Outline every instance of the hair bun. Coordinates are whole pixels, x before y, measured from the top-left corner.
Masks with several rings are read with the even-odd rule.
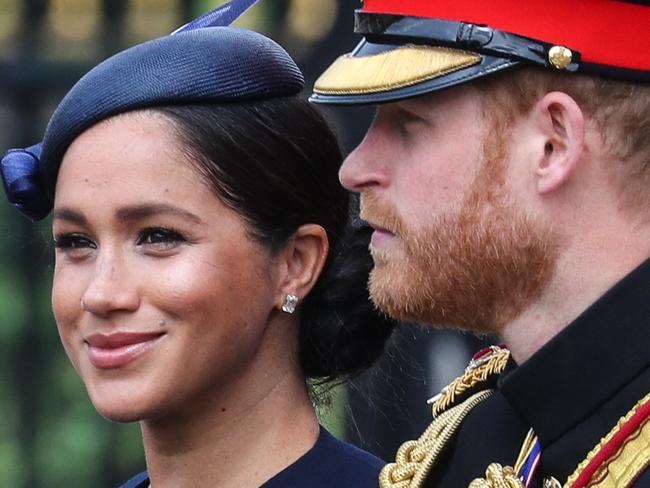
[[[368,247],[372,229],[368,227],[349,227],[334,254],[333,259],[325,270],[326,274],[317,289],[308,296],[303,309],[300,343],[301,361],[305,374],[309,378],[319,378],[322,382],[347,379],[372,366],[382,354],[395,326],[395,322],[375,309],[369,298],[367,283],[373,263]]]

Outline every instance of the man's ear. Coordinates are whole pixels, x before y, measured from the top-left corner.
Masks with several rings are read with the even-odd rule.
[[[281,254],[283,269],[279,290],[280,294],[276,299],[276,306],[281,309],[288,294],[295,295],[300,301],[308,294],[315,284],[325,264],[329,249],[329,244],[326,232],[322,226],[315,224],[306,224],[299,227],[287,243]]]
[[[541,131],[544,145],[539,152],[539,156],[535,162],[535,174],[537,181],[537,189],[540,194],[550,193],[561,187],[574,173],[583,155],[585,138],[585,117],[583,111],[573,98],[563,92],[550,92],[538,101],[533,110],[537,129]]]

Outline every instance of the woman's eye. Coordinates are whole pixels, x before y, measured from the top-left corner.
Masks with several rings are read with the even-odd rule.
[[[136,243],[141,246],[153,246],[157,248],[168,249],[173,248],[182,243],[186,242],[186,240],[181,233],[172,229],[160,228],[149,228],[142,231]]]
[[[87,249],[97,249],[97,244],[90,238],[82,234],[69,233],[71,234],[59,234],[54,237],[54,245],[56,249],[70,252],[75,251],[79,251]]]

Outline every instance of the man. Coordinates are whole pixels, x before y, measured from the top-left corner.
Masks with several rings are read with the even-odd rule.
[[[647,2],[618,0],[455,0],[367,0],[357,13],[355,31],[365,37],[352,53],[338,59],[315,83],[313,102],[338,104],[379,104],[376,117],[363,142],[346,160],[339,174],[344,187],[360,193],[361,215],[375,230],[370,244],[375,264],[368,286],[376,306],[399,319],[500,335],[510,352],[499,345],[476,356],[464,374],[433,400],[434,421],[420,439],[405,444],[380,478],[381,487],[517,487],[650,486],[650,348],[650,35],[650,7]]]

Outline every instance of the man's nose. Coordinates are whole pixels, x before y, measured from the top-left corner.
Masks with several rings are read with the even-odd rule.
[[[346,189],[352,192],[360,192],[372,186],[389,186],[389,154],[384,149],[388,149],[385,137],[377,126],[373,123],[364,139],[358,147],[348,155],[341,167],[339,173],[339,180]]]

